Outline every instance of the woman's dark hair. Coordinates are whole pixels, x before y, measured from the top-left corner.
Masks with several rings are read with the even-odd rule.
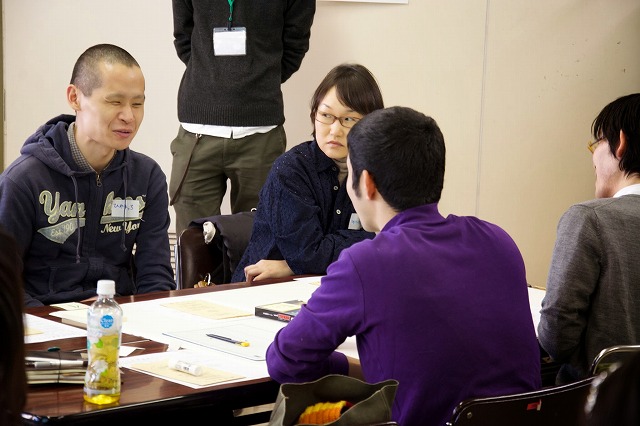
[[[310,106],[311,110],[310,115],[313,130],[312,134],[315,138],[315,118],[320,104],[331,88],[335,87],[338,100],[344,105],[360,114],[365,115],[375,110],[384,108],[383,98],[378,85],[374,77],[366,67],[358,64],[342,64],[333,68],[325,77],[317,88],[311,99]]]
[[[14,425],[21,424],[21,415],[26,399],[27,385],[25,367],[23,308],[22,262],[16,241],[0,228],[0,341],[2,345],[0,352],[0,425]]]

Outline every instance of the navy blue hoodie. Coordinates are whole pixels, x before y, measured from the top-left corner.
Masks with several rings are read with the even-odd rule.
[[[95,172],[81,171],[73,159],[67,133],[69,124],[76,119],[70,115],[62,115],[49,121],[28,138],[21,149],[21,156],[0,175],[0,225],[15,236],[22,251],[24,268],[25,304],[31,306],[82,300],[96,295],[96,284],[99,279],[113,279],[116,283],[117,295],[127,295],[175,289],[168,236],[169,217],[166,177],[157,163],[145,155],[126,149],[118,152],[113,160],[98,177]],[[138,215],[132,218],[112,215],[113,206],[127,202],[126,209],[138,207]]]

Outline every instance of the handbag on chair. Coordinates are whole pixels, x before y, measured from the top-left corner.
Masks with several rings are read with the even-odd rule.
[[[285,426],[319,424],[335,426],[346,426],[369,425],[391,420],[392,408],[399,382],[395,380],[388,380],[373,384],[367,383],[352,377],[341,375],[327,375],[315,381],[303,383],[287,383],[281,385],[268,426]],[[298,423],[300,417],[307,407],[311,407],[318,403],[333,402],[346,401],[349,407],[342,413],[338,419],[325,423]]]

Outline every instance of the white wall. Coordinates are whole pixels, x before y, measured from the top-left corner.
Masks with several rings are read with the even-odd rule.
[[[514,237],[525,258],[530,283],[544,286],[558,218],[570,204],[592,197],[594,180],[590,157],[585,148],[592,120],[606,103],[622,95],[640,90],[640,0],[410,0],[408,5],[318,1],[310,49],[300,70],[284,85],[286,128],[289,147],[308,139],[312,128],[308,116],[309,97],[323,76],[339,62],[360,62],[372,70],[381,85],[386,104],[410,106],[436,118],[442,129],[447,143],[447,170],[441,209],[442,213],[473,214],[501,225]],[[139,61],[146,76],[146,119],[131,147],[155,158],[169,175],[171,164],[169,145],[177,131],[176,95],[183,68],[173,49],[171,3],[167,0],[4,0],[5,162],[14,160],[24,139],[46,120],[60,113],[71,113],[65,101],[65,91],[75,59],[90,45],[103,42],[118,44],[130,51]]]

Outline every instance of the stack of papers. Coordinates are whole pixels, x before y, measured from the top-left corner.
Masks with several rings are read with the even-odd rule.
[[[68,383],[71,384],[83,384],[87,365],[86,354],[77,352],[55,351],[28,351],[25,358],[25,364],[27,375],[28,384]]]

